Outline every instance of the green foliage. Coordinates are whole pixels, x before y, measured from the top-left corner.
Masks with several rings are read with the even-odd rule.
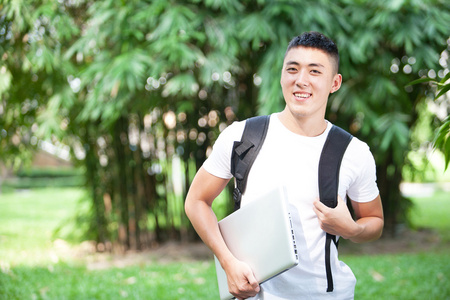
[[[89,216],[91,232],[99,243],[118,242],[125,247],[138,249],[149,242],[148,235],[160,240],[171,238],[188,239],[192,237],[192,229],[180,208],[193,175],[201,165],[219,132],[234,120],[247,118],[259,112],[265,114],[280,110],[284,107],[279,82],[282,60],[288,40],[304,31],[318,30],[335,39],[341,51],[340,71],[345,79],[341,90],[331,98],[327,118],[369,144],[377,162],[379,183],[388,226],[392,228],[403,219],[405,202],[399,191],[406,154],[410,149],[410,132],[417,120],[416,108],[429,86],[404,87],[421,73],[437,68],[440,53],[446,48],[450,20],[449,5],[443,1],[350,1],[239,1],[235,0],[147,1],[39,1],[2,1],[0,19],[0,157],[16,167],[30,159],[39,139],[70,145],[75,164],[83,166],[92,204]],[[182,160],[178,168],[172,168],[174,159]]]
[[[61,59],[60,55],[66,48],[67,43],[79,30],[75,25],[72,18],[68,16],[64,6],[55,5],[54,1],[27,1],[3,1],[0,5],[0,51],[1,55],[0,66],[0,94],[1,98],[0,123],[1,136],[0,141],[0,155],[3,161],[17,168],[22,164],[30,161],[32,154],[29,152],[37,146],[36,131],[39,114],[45,111],[49,96],[57,94],[63,89],[66,82],[66,75],[71,69],[71,64]],[[47,121],[55,121],[61,118],[52,119],[48,118]]]
[[[435,135],[433,143],[435,148],[440,150],[444,154],[445,160],[445,170],[447,169],[450,162],[450,117],[447,115],[446,119],[445,119]],[[430,83],[436,86],[436,93],[435,100],[445,95],[449,92],[450,88],[450,71],[443,79],[439,81],[439,80],[427,77],[416,80],[409,84],[412,85],[423,83]]]
[[[447,169],[450,162],[450,117],[448,116],[444,121],[444,122],[439,129],[434,140],[434,144],[436,148],[441,150],[444,153],[445,157],[445,169]]]
[[[54,188],[69,187],[79,187],[84,186],[84,178],[81,176],[73,176],[71,177],[53,177],[48,178],[44,177],[34,178],[25,177],[21,178],[7,179],[2,182],[2,192],[14,190],[41,188],[54,187]]]
[[[84,185],[84,173],[81,169],[69,168],[29,168],[25,169],[21,169],[15,173],[16,177],[3,179],[2,184],[2,192],[5,192],[17,189],[25,189],[51,187],[80,187]]]
[[[23,169],[17,172],[17,176],[20,177],[26,177],[35,178],[44,177],[48,178],[63,177],[67,177],[78,176],[83,175],[83,171],[81,169],[77,169],[73,168],[69,167],[71,168],[35,168]]]

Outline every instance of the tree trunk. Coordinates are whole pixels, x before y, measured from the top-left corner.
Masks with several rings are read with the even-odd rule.
[[[377,180],[383,205],[385,223],[384,228],[384,233],[390,236],[394,236],[398,234],[399,230],[399,225],[405,224],[407,220],[406,214],[411,205],[411,201],[401,195],[400,186],[402,179],[401,167],[394,164],[392,154],[389,155],[384,162],[384,164],[377,167]]]

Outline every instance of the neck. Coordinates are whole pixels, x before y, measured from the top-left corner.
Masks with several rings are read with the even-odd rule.
[[[291,131],[302,136],[313,137],[317,136],[321,134],[325,131],[327,127],[327,123],[325,118],[313,118],[301,117],[293,116],[289,111],[285,109],[278,115],[279,119],[284,126]]]

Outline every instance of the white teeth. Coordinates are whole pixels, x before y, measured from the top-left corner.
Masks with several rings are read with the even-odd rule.
[[[307,93],[294,93],[294,96],[300,98],[306,98],[310,97],[311,94]]]

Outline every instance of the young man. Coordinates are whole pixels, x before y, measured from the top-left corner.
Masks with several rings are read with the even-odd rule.
[[[356,280],[350,268],[338,260],[337,250],[333,243],[331,247],[331,265],[334,287],[333,292],[327,292],[327,279],[324,265],[326,232],[356,242],[364,242],[380,238],[383,226],[383,215],[381,201],[376,183],[375,164],[368,146],[356,138],[352,139],[341,162],[337,208],[329,208],[319,201],[318,178],[318,167],[320,155],[327,136],[333,125],[324,118],[329,94],[337,91],[341,87],[342,77],[338,72],[339,57],[336,44],[318,32],[307,32],[293,39],[290,43],[285,55],[280,81],[286,106],[283,112],[272,114],[266,139],[250,171],[245,194],[253,194],[271,190],[280,185],[286,187],[299,255],[299,265],[259,286],[248,265],[236,259],[229,251],[221,236],[215,215],[211,208],[212,203],[232,177],[230,167],[233,142],[241,139],[245,122],[235,122],[222,132],[214,146],[213,152],[198,172],[188,193],[185,205],[186,212],[198,234],[217,257],[226,273],[230,292],[238,299],[309,299],[353,299]],[[356,216],[356,222],[352,218],[346,205],[349,198]],[[247,205],[243,195],[241,205]]]

